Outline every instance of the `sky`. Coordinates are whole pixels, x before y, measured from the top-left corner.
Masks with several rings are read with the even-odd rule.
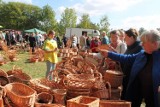
[[[52,7],[52,8],[56,13],[56,18],[58,22],[60,19],[61,14],[64,10],[66,7],[75,9],[78,17],[78,22],[82,14],[86,13],[90,15],[90,18],[93,23],[99,23],[101,18],[106,15],[108,16],[108,18],[110,25],[110,29],[124,29],[126,30],[132,27],[138,29],[142,27],[146,29],[153,29],[160,28],[160,0],[2,0],[6,2],[12,1],[19,2],[21,2],[31,4],[41,7],[42,7],[48,4],[48,5]]]

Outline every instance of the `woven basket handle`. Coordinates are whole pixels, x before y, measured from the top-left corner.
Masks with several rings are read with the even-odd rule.
[[[64,86],[67,88],[68,88],[67,84],[69,83],[67,83],[68,81],[66,76],[64,76],[63,81]]]
[[[108,98],[109,99],[111,99],[111,86],[109,82],[106,82],[106,87],[108,90],[108,95],[109,93]]]

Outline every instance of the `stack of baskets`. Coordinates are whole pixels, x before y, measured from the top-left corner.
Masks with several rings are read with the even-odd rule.
[[[93,85],[94,85],[95,79],[93,74],[69,74],[65,77],[67,78],[64,78],[64,83],[66,87],[68,90],[67,95],[67,99],[73,98],[78,96],[80,95],[84,95],[88,96],[90,95],[90,91]]]
[[[92,86],[92,91],[91,96],[97,97],[101,99],[110,99],[111,97],[111,87],[109,82],[106,83],[106,86],[104,80],[103,82],[102,74],[97,72],[95,73],[94,74],[95,78],[95,82],[93,88]]]
[[[69,57],[74,55],[78,55],[77,54],[78,49],[77,51],[74,49],[69,48],[65,48],[63,49],[59,49],[58,57]]]

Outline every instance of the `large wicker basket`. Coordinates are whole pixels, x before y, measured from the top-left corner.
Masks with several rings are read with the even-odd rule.
[[[112,88],[117,88],[122,85],[123,76],[122,72],[118,71],[119,72],[112,70],[107,70],[104,75],[104,79],[105,81],[110,83]]]
[[[126,101],[122,100],[101,100],[100,103],[99,107],[131,107],[131,102]]]
[[[69,89],[74,89],[78,88],[83,89],[91,88],[94,84],[95,80],[94,75],[90,74],[69,74],[65,77],[67,78],[64,78],[64,82],[65,86]]]
[[[99,107],[99,98],[94,97],[82,96],[78,96],[78,97],[68,100],[67,101],[67,107]]]
[[[16,106],[23,107],[33,107],[34,105],[36,93],[36,91],[24,84],[20,83],[9,83],[11,84],[7,84],[4,88],[5,91],[7,96]]]

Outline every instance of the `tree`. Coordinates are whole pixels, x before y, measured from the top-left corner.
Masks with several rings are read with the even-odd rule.
[[[110,25],[108,19],[108,17],[106,16],[102,16],[102,18],[100,20],[100,31],[104,31],[108,32],[109,31],[109,27]]]
[[[69,27],[76,27],[77,17],[75,10],[73,9],[66,8],[62,14],[61,15],[61,19],[59,23],[58,22],[59,26],[58,24],[59,29],[58,27],[59,30],[59,33],[62,34],[66,33],[65,32],[65,29]]]
[[[40,23],[41,29],[45,31],[52,30],[54,29],[55,30],[57,22],[56,21],[55,17],[55,13],[49,5],[47,5],[43,7],[42,12],[42,16],[41,17],[42,21],[40,21]]]
[[[83,14],[81,17],[80,23],[76,26],[78,27],[83,28],[91,28],[92,23],[91,23],[90,19],[89,14]]]
[[[140,35],[145,31],[146,31],[142,26],[139,30],[139,35]]]
[[[26,28],[30,29],[28,28],[38,27],[39,25],[39,21],[41,20],[40,18],[41,12],[41,8],[38,7],[38,6],[23,4],[25,3],[14,2],[10,2],[8,3],[4,3],[4,4],[0,6],[0,24],[4,26],[4,28],[15,29],[24,30]]]

